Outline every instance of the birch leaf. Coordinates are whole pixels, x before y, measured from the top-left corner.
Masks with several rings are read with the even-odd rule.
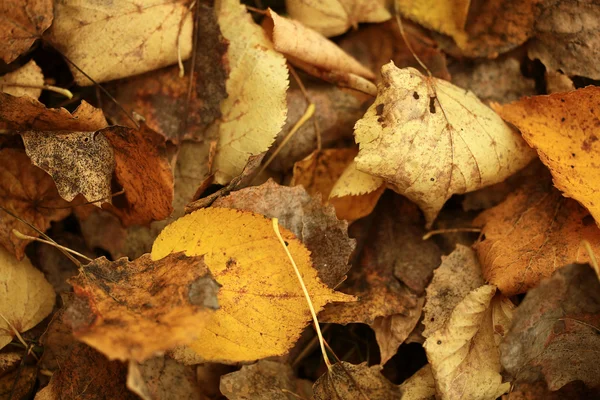
[[[398,69],[392,62],[382,67],[382,79],[378,87],[378,95],[374,103],[355,127],[355,136],[360,148],[356,161],[359,170],[384,178],[393,189],[416,203],[423,210],[429,227],[446,201],[454,194],[463,194],[502,181],[525,165],[535,156],[516,131],[503,122],[498,116],[471,93],[459,88],[444,80],[424,76],[413,68]]]

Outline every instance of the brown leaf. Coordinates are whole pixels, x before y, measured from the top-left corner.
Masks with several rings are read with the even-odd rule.
[[[189,83],[190,64],[186,64],[186,79],[179,78],[179,68],[174,66],[114,82],[109,87],[117,101],[127,110],[133,110],[144,117],[146,123],[150,128],[176,142],[180,140],[206,140],[206,129],[221,116],[220,103],[227,95],[224,85],[228,75],[228,64],[226,53],[228,45],[226,40],[222,37],[212,8],[204,4],[198,4],[199,23],[198,24],[195,69],[191,97],[187,105],[187,96]],[[107,102],[104,108],[119,124],[131,126],[131,122],[116,106],[113,102]],[[184,124],[186,129],[181,132]]]
[[[292,187],[281,186],[271,180],[261,185],[240,190],[214,201],[212,206],[230,208],[255,212],[264,215],[269,218],[278,218],[281,225],[294,233],[306,246],[311,253],[311,258],[321,280],[330,287],[334,288],[343,281],[350,267],[348,263],[350,255],[355,247],[355,240],[348,238],[347,228],[348,222],[337,220],[332,206],[324,206],[316,199],[312,197],[300,186]]]
[[[543,280],[537,287],[530,290],[523,301],[516,310],[512,326],[500,348],[502,365],[518,382],[532,382],[545,378],[550,390],[557,390],[570,382],[581,380],[589,387],[598,387],[600,383],[600,366],[597,355],[600,349],[600,283],[593,269],[586,265],[569,265],[560,269],[550,278]]]
[[[24,3],[19,0],[5,0],[0,5],[0,14],[2,17],[2,24],[0,24],[0,56],[6,63],[10,63],[23,53],[29,49],[32,45],[52,23],[53,17],[53,0],[40,0],[28,1]]]
[[[32,164],[24,151],[15,149],[6,148],[0,150],[0,205],[44,232],[49,227],[51,222],[60,220],[69,215],[71,211],[65,201],[59,196],[52,178],[43,171]],[[0,244],[20,260],[24,255],[24,249],[30,241],[17,238],[12,232],[13,228],[27,235],[38,237],[37,232],[6,213],[0,210]]]
[[[373,71],[380,71],[382,66],[391,61],[400,68],[411,67],[418,69],[422,68],[408,48],[400,32],[397,21],[395,19],[379,24],[366,25],[359,30],[351,31],[341,39],[339,43],[340,47]],[[406,36],[412,49],[428,68],[434,76],[443,79],[450,80],[450,74],[447,68],[446,56],[437,48],[437,44],[424,29],[406,19],[403,23]]]
[[[600,54],[598,47],[600,39],[600,26],[597,22],[600,18],[600,8],[597,2],[592,0],[573,2],[561,0],[549,0],[539,2],[539,15],[535,20],[535,38],[528,43],[528,53],[530,58],[541,60],[548,70],[560,70],[568,75],[575,75],[588,77],[594,79],[600,79],[600,69],[596,62]]]
[[[63,0],[55,2],[54,21],[46,39],[80,69],[69,65],[76,83],[81,86],[87,86],[95,84],[79,71],[83,70],[97,82],[103,82],[138,74],[176,63],[180,54],[182,59],[187,59],[191,55],[193,22],[192,15],[183,1],[140,0],[121,2],[101,2],[90,6],[75,0]]]
[[[255,364],[245,366],[239,371],[228,374],[221,377],[220,387],[222,394],[231,400],[259,399],[264,400],[287,400],[299,397],[307,399],[311,397],[312,391],[310,382],[296,378],[292,369],[289,365],[273,361],[262,360]]]
[[[368,367],[367,363],[356,365],[341,361],[333,365],[332,369],[317,380],[313,386],[314,396],[314,400],[352,400],[366,398],[370,399],[387,400],[398,399],[401,395],[400,387],[393,384],[386,379],[380,372],[382,367],[378,365]]]
[[[21,359],[26,356],[21,352],[15,352],[7,353],[0,353],[0,398],[9,400],[11,399],[23,399],[30,398],[34,392],[37,375],[37,368],[33,365],[21,364]]]
[[[27,154],[30,158],[34,165],[42,169],[52,176],[61,197],[70,202],[80,193],[89,201],[97,201],[92,203],[100,207],[102,202],[111,202],[111,181],[115,163],[113,149],[104,135],[100,132],[63,132],[27,131],[21,133]]]
[[[116,180],[124,190],[125,204],[119,204],[116,199],[114,205],[104,204],[103,207],[116,214],[125,226],[134,225],[144,225],[156,220],[162,220],[168,217],[173,210],[172,203],[174,194],[172,169],[167,159],[165,140],[163,136],[143,125],[139,130],[117,126],[110,127],[100,131],[109,141],[114,151]]]
[[[196,379],[195,368],[183,365],[170,358],[164,356],[160,356],[147,360],[140,364],[133,361],[129,361],[127,381],[127,388],[138,395],[144,400],[158,400],[169,399],[194,400],[202,398],[200,388]]]
[[[443,257],[441,265],[434,272],[433,278],[427,289],[427,301],[423,311],[425,329],[422,336],[428,337],[433,333],[441,329],[448,319],[454,309],[465,297],[468,293],[484,284],[481,270],[474,251],[464,245],[458,245],[455,250],[449,256]]]
[[[538,182],[527,185],[512,194],[501,204],[484,212],[474,220],[474,225],[483,227],[482,232],[484,239],[475,244],[475,248],[482,266],[483,277],[490,283],[496,285],[503,294],[507,296],[525,292],[536,285],[545,277],[551,276],[557,268],[570,263],[581,263],[589,261],[589,255],[581,241],[587,240],[596,254],[600,254],[600,231],[587,211],[573,200],[564,198],[550,183],[546,173],[545,179],[538,178]]]
[[[158,261],[152,261],[148,254],[130,263],[124,258],[111,262],[102,257],[87,265],[83,274],[70,280],[79,301],[71,306],[67,312],[76,338],[97,349],[111,359],[142,361],[176,346],[191,343],[204,326],[209,314],[208,310],[218,308],[216,296],[219,287],[209,273],[202,257],[187,257],[177,252]]]
[[[140,400],[137,396],[127,390],[125,385],[127,369],[125,365],[117,361],[110,361],[100,353],[82,343],[77,343],[61,365],[60,369],[53,374],[49,384],[36,394],[36,400],[61,400],[66,399],[89,400],[111,399],[128,400]]]
[[[40,67],[36,64],[34,60],[30,60],[27,64],[12,72],[6,74],[0,77],[0,91],[17,97],[24,96],[28,96],[35,99],[38,99],[42,91],[41,87],[44,83],[44,76]],[[26,87],[28,86],[38,86],[36,87]]]
[[[535,81],[522,75],[519,61],[514,58],[507,58],[503,59],[491,60],[482,61],[469,68],[462,67],[456,72],[452,73],[452,82],[458,86],[471,91],[485,103],[493,102],[506,103],[517,100],[523,96],[533,95],[537,93],[535,86]]]

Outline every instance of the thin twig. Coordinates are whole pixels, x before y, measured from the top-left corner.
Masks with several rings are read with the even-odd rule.
[[[408,40],[404,30],[403,24],[399,15],[399,12],[396,7],[395,17],[400,30],[401,35],[407,47],[415,59],[424,70],[425,70],[431,79],[432,75],[432,74],[425,64],[424,64],[413,49]]]
[[[590,263],[593,268],[595,271],[599,279],[600,279],[600,269],[594,252],[588,240],[582,240],[582,243],[588,253],[590,259]]]
[[[318,336],[324,361],[328,369],[331,370],[332,366],[325,349],[324,341],[317,317],[309,294],[305,284],[300,273],[296,264],[286,244],[281,235],[277,218],[272,218],[273,229],[275,233],[286,253],[292,265],[302,288],[312,316],[316,331]]]
[[[55,242],[53,242],[28,235],[24,234],[17,230],[13,228],[12,233],[18,238],[24,240],[30,240],[39,242],[50,245],[68,252],[80,257],[84,259],[89,262],[92,262],[93,260],[82,254],[78,252],[67,247],[61,245]]]
[[[309,104],[315,104],[311,100],[307,90],[292,64],[288,63],[288,68],[290,73],[298,85],[308,105]],[[314,118],[313,121],[317,142],[317,151],[320,151],[322,147],[322,141],[320,129],[317,118]]]
[[[427,240],[433,236],[434,235],[449,233],[465,232],[469,232],[480,233],[482,229],[478,228],[449,228],[447,229],[442,229],[434,230],[430,231],[423,236],[421,240]]]

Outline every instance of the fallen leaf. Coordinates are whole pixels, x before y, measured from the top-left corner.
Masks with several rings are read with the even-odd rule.
[[[353,221],[368,215],[372,212],[385,189],[378,178],[360,172],[353,169],[354,174],[346,173],[346,180],[341,179],[342,175],[347,171],[357,153],[356,149],[338,149],[317,150],[304,159],[295,163],[291,185],[301,185],[312,195],[320,194],[323,203],[334,205],[337,217],[341,220]],[[341,197],[331,197],[332,189],[337,186]],[[361,184],[354,179],[356,176],[364,178],[365,185]],[[377,183],[381,184],[374,188]]]
[[[256,360],[262,358],[284,354],[295,342],[303,329],[311,319],[304,295],[286,253],[276,237],[270,220],[254,213],[220,208],[200,209],[181,218],[164,229],[156,240],[151,253],[153,260],[159,260],[174,252],[185,251],[188,256],[204,256],[205,263],[218,283],[222,286],[218,296],[219,308],[193,343],[174,352],[175,358],[189,364],[205,361],[233,363]],[[352,301],[353,297],[331,290],[320,282],[310,260],[310,253],[291,232],[281,227],[282,235],[302,275],[316,311],[320,311],[325,304],[334,301],[343,302]]]
[[[355,122],[363,115],[371,101],[372,97],[359,92],[338,87],[325,82],[307,79],[304,83],[308,97],[315,106],[314,116],[310,120],[303,124],[281,149],[269,166],[270,170],[281,172],[285,172],[292,168],[295,164],[311,154],[317,146],[320,135],[321,147],[327,147],[342,139],[351,138]],[[278,135],[269,152],[267,158],[279,147],[305,112],[308,105],[306,98],[296,82],[292,80],[287,95],[287,118],[286,123]]]
[[[23,3],[19,0],[8,0],[1,3],[0,8],[0,14],[2,17],[2,23],[0,29],[0,56],[6,63],[10,63],[15,60],[18,56],[27,51],[36,40],[40,38],[43,32],[52,24],[53,18],[53,0],[36,0]]]
[[[255,364],[242,366],[241,370],[222,376],[220,385],[221,393],[231,400],[248,400],[252,399],[271,400],[287,400],[298,397],[307,399],[312,397],[312,390],[310,382],[296,378],[292,369],[289,365],[273,361],[262,360]]]
[[[319,200],[312,197],[300,186],[292,187],[281,186],[271,180],[261,185],[239,190],[214,202],[212,207],[222,207],[254,212],[270,218],[278,218],[280,225],[291,231],[306,247],[310,251],[312,261],[320,279],[331,288],[335,288],[344,280],[349,269],[349,257],[355,247],[355,241],[349,238],[347,233],[348,223],[337,219],[332,206],[323,206]]]
[[[464,39],[465,34],[464,30],[467,18],[469,12],[470,0],[450,0],[441,2],[433,0],[395,0],[394,4],[397,10],[405,17],[435,31],[451,36],[458,42]]]
[[[391,14],[386,8],[386,0],[380,0],[373,1],[365,0],[329,0],[318,2],[314,2],[307,0],[286,0],[286,9],[292,19],[300,21],[304,25],[318,32],[327,37],[340,35],[352,27],[357,28],[359,23],[379,23],[391,19]]]
[[[24,151],[10,148],[0,149],[0,205],[44,232],[49,227],[51,222],[61,220],[71,213],[67,203],[59,196],[52,178],[43,171],[32,164]],[[37,237],[39,233],[6,213],[0,209],[0,245],[13,254],[20,260],[24,257],[24,249],[30,241],[17,238],[12,231],[16,229],[24,234]]]
[[[189,103],[187,103],[187,95],[190,79],[179,77],[179,66],[173,66],[111,83],[108,87],[117,101],[127,110],[133,110],[144,117],[146,125],[175,142],[188,139],[201,141],[206,139],[206,131],[211,124],[221,116],[220,103],[226,96],[225,83],[228,73],[228,66],[226,53],[228,45],[221,35],[213,9],[205,4],[198,4],[198,24],[196,52],[193,86]],[[120,125],[131,126],[131,122],[114,102],[108,102],[102,107]],[[186,75],[192,66],[186,64]]]
[[[383,79],[380,83],[378,97],[362,119],[356,123],[355,136],[360,148],[356,161],[359,170],[384,178],[393,189],[413,201],[423,210],[429,228],[446,201],[454,194],[462,194],[502,181],[526,165],[534,155],[517,133],[472,94],[440,79],[425,77],[413,68],[398,69],[391,62],[382,68]]]
[[[93,7],[75,0],[60,0],[55,2],[54,11],[54,21],[46,39],[79,68],[69,65],[76,83],[81,86],[87,86],[95,84],[80,71],[81,69],[98,83],[138,74],[163,67],[177,62],[179,53],[182,59],[186,59],[191,55],[193,22],[187,6],[183,1],[173,0],[168,1],[152,0],[110,3],[95,3]]]
[[[260,27],[254,23],[251,17],[238,0],[222,0],[217,10],[218,21],[223,35],[229,42],[227,55],[230,67],[230,73],[226,83],[228,97],[221,102],[221,121],[219,127],[219,138],[214,163],[215,183],[226,184],[233,178],[241,173],[250,156],[260,154],[269,148],[285,122],[286,114],[286,93],[288,86],[288,74],[284,57],[273,49],[273,45]]]
[[[491,285],[484,285],[472,291],[463,299],[457,305],[442,328],[429,335],[424,344],[428,359],[431,364],[438,397],[442,399],[487,399],[494,400],[509,390],[511,383],[502,383],[500,359],[500,353],[495,342],[491,308],[490,303],[497,288]]]
[[[492,102],[506,103],[517,100],[523,96],[536,94],[535,85],[535,80],[525,77],[521,72],[521,67],[519,61],[514,58],[504,58],[506,59],[489,60],[483,61],[476,64],[470,68],[462,68],[458,71],[452,73],[452,84],[471,91],[485,104]]]
[[[427,364],[400,385],[400,388],[402,392],[402,400],[434,400],[436,395],[435,381],[432,372],[430,364]]]
[[[378,190],[384,187],[384,181],[380,178],[358,170],[355,161],[351,161],[346,167],[339,178],[334,185],[329,195],[329,198],[342,198],[348,196],[358,196],[368,194],[376,191],[383,192],[383,190]]]
[[[4,399],[12,399],[10,398],[21,399],[30,398],[35,388],[37,376],[37,368],[33,365],[21,364],[21,359],[25,356],[21,353],[0,353],[0,395]]]
[[[69,358],[73,349],[77,347],[87,347],[76,340],[73,336],[71,327],[65,322],[65,313],[67,306],[73,301],[74,295],[71,291],[70,293],[61,294],[63,306],[53,314],[52,318],[47,328],[39,340],[44,349],[39,363],[39,367],[54,373],[60,370],[64,364]]]
[[[575,86],[572,80],[566,75],[558,71],[546,70],[545,74],[546,86],[546,92],[549,94],[564,92],[575,90]]]
[[[42,93],[41,87],[44,83],[44,77],[41,68],[36,64],[34,60],[30,60],[27,64],[12,72],[6,74],[0,77],[0,91],[17,97],[24,96],[29,96],[30,98],[37,99]],[[39,88],[26,87],[28,86],[36,86]],[[24,85],[22,86],[12,86],[14,85]]]
[[[367,25],[356,31],[351,31],[340,40],[339,46],[372,71],[380,71],[382,66],[392,61],[401,68],[412,67],[425,72],[408,47],[402,36],[396,18],[380,24]],[[407,40],[414,52],[427,67],[435,77],[443,79],[450,80],[450,74],[448,70],[446,56],[438,47],[437,43],[430,37],[428,31],[409,21],[403,21],[403,26]]]
[[[529,97],[503,106],[493,105],[494,109],[506,120],[519,128],[525,140],[536,149],[541,160],[550,170],[555,185],[567,197],[572,197],[588,209],[598,224],[600,224],[600,190],[588,183],[600,181],[600,171],[596,163],[596,156],[600,150],[597,133],[597,128],[600,123],[600,110],[597,105],[600,98],[600,87],[588,87],[571,92]]]
[[[160,356],[147,360],[140,364],[133,361],[129,361],[127,380],[127,388],[144,400],[178,399],[185,400],[190,400],[201,399],[201,392],[196,377],[195,371],[193,367],[185,366],[167,357]]]
[[[107,399],[140,400],[137,396],[127,390],[125,383],[127,370],[125,365],[117,361],[110,361],[103,355],[91,348],[81,343],[77,343],[62,364],[60,369],[53,374],[48,386],[39,391],[35,398],[37,400],[61,400],[66,399],[89,400]]]
[[[482,266],[483,277],[490,283],[496,285],[503,294],[507,296],[525,292],[538,284],[543,278],[551,276],[557,269],[567,264],[589,262],[590,257],[582,241],[588,241],[593,251],[600,255],[600,231],[587,211],[573,200],[564,198],[551,184],[549,179],[538,179],[538,182],[527,185],[512,194],[501,204],[484,212],[474,220],[473,225],[483,227],[482,234],[484,238],[474,245]]]
[[[528,54],[531,59],[539,58],[548,70],[560,70],[568,75],[576,75],[588,77],[594,79],[600,79],[600,70],[595,61],[600,55],[598,44],[600,40],[600,8],[594,0],[579,1],[574,3],[560,0],[539,1],[539,15],[535,20],[535,36],[528,44]]]
[[[464,299],[466,295],[484,284],[480,266],[477,259],[475,252],[468,247],[461,245],[457,245],[456,249],[449,255],[442,258],[441,264],[433,273],[433,277],[427,289],[427,301],[423,310],[425,328],[422,335],[427,338],[440,329],[445,325],[456,306]]]
[[[33,164],[47,172],[53,179],[62,198],[70,202],[80,193],[89,201],[95,201],[95,205],[100,207],[102,202],[111,202],[111,182],[115,161],[112,147],[104,135],[100,132],[61,132],[27,131],[21,133],[27,154],[30,158]]]
[[[67,317],[70,321],[76,338],[101,352],[110,359],[143,361],[159,353],[180,345],[192,342],[209,321],[211,310],[218,308],[216,296],[218,288],[201,257],[187,257],[181,254],[172,254],[158,261],[152,261],[148,254],[130,262],[123,258],[113,262],[100,257],[86,266],[83,273],[69,281],[73,286],[78,302],[72,304],[67,311]]]
[[[0,298],[4,300],[0,304],[0,349],[10,343],[16,335],[13,328],[22,333],[34,327],[50,314],[54,306],[55,298],[55,293],[52,287],[46,280],[41,272],[33,267],[27,258],[18,261],[8,252],[0,247]]]
[[[600,327],[600,284],[594,270],[586,265],[569,265],[557,270],[552,277],[544,280],[537,287],[530,290],[515,312],[513,324],[504,341],[500,346],[502,365],[517,382],[533,382],[541,379],[546,381],[550,390],[555,391],[572,381],[581,381],[591,388],[597,388],[600,384],[600,366],[597,361],[597,354],[600,349],[600,338],[598,334]]]
[[[9,129],[22,131],[27,130],[52,131],[93,131],[101,129],[108,125],[102,111],[83,101],[72,114],[63,108],[48,108],[43,104],[36,100],[27,96],[17,97],[4,93],[0,93],[0,123],[2,123]]]
[[[173,174],[167,157],[165,140],[163,136],[142,125],[141,129],[135,129],[117,126],[113,126],[100,131],[107,139],[114,151],[116,180],[124,190],[125,204],[118,204],[116,200],[113,205],[104,203],[103,207],[117,215],[125,226],[134,225],[144,225],[156,220],[157,221],[167,218],[173,211],[172,203],[174,194],[173,184]]]
[[[385,400],[399,399],[401,395],[400,387],[395,385],[386,379],[380,372],[382,367],[378,365],[369,367],[366,363],[355,365],[342,361],[335,364],[329,371],[318,379],[313,386],[314,396],[314,400],[351,400],[363,398]]]
[[[511,389],[510,394],[510,400],[535,400],[539,399],[550,400],[577,399],[593,399],[598,398],[600,392],[596,389],[586,387],[581,381],[575,381],[567,384],[557,391],[551,391],[547,386],[546,382],[542,380],[530,383],[528,382],[516,382]]]
[[[287,19],[276,14],[273,10],[269,9],[267,13],[268,18],[263,21],[263,25],[273,43],[274,49],[284,54],[292,64],[312,75],[328,81],[336,83],[344,87],[350,87],[370,94],[374,89],[373,84],[367,79],[374,79],[376,75],[342,50],[334,43],[315,31],[294,20]]]

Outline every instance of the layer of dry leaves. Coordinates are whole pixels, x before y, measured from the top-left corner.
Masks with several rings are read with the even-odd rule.
[[[3,0],[0,13],[0,399],[287,400],[390,400],[596,399],[600,397],[600,88],[600,5],[598,1],[524,0],[369,0],[187,1]]]

